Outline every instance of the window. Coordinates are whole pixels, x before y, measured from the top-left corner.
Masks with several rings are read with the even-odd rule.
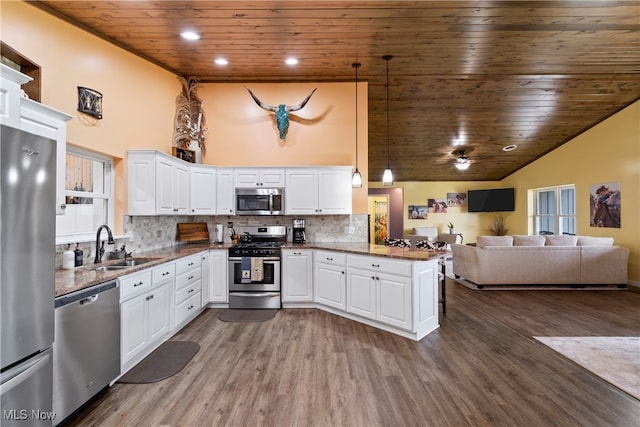
[[[534,190],[534,232],[537,234],[576,234],[575,226],[576,222],[575,213],[575,187],[574,189],[574,185],[540,189]]]
[[[113,200],[112,189],[113,185],[112,166],[112,159],[89,152],[76,147],[67,146],[66,163],[66,181],[65,185],[66,207],[64,214],[56,216],[57,243],[70,243],[78,241],[90,241],[94,239],[96,231],[100,225],[106,224],[113,228]]]

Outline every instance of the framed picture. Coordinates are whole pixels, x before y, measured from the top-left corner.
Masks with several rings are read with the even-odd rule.
[[[185,149],[177,147],[172,147],[172,155],[178,158],[191,163],[195,163],[196,158],[196,154],[194,150]]]

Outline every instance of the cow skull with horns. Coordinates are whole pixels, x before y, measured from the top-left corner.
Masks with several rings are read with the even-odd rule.
[[[276,123],[279,131],[279,136],[281,140],[285,140],[289,125],[289,112],[297,111],[303,108],[317,89],[316,87],[299,105],[289,106],[282,104],[278,105],[277,107],[268,105],[259,100],[253,92],[246,86],[245,87],[258,106],[267,111],[275,112]]]

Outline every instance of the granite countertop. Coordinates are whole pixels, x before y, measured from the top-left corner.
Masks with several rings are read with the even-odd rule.
[[[232,244],[193,243],[179,245],[168,248],[143,252],[134,254],[134,258],[157,258],[149,262],[122,270],[102,271],[95,271],[96,267],[108,265],[122,260],[108,260],[99,265],[89,264],[69,270],[57,269],[55,275],[55,296],[57,297],[115,279],[122,276],[146,269],[209,249],[229,249]],[[424,261],[437,258],[443,253],[429,250],[393,247],[372,244],[361,242],[332,242],[320,243],[310,242],[305,244],[297,244],[287,243],[282,249],[318,249],[365,255],[381,256],[414,261]]]

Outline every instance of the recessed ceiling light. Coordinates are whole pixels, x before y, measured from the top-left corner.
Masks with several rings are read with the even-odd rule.
[[[290,57],[286,59],[285,62],[288,65],[297,65],[299,61],[295,58],[294,57]]]
[[[502,152],[503,151],[507,152],[515,150],[517,147],[517,145],[513,144],[511,145],[509,145],[502,148]]]
[[[226,65],[228,64],[228,60],[224,58],[218,58],[213,61],[218,65]]]
[[[185,31],[180,34],[183,39],[190,40],[198,40],[200,39],[200,35],[197,33],[193,31]]]

